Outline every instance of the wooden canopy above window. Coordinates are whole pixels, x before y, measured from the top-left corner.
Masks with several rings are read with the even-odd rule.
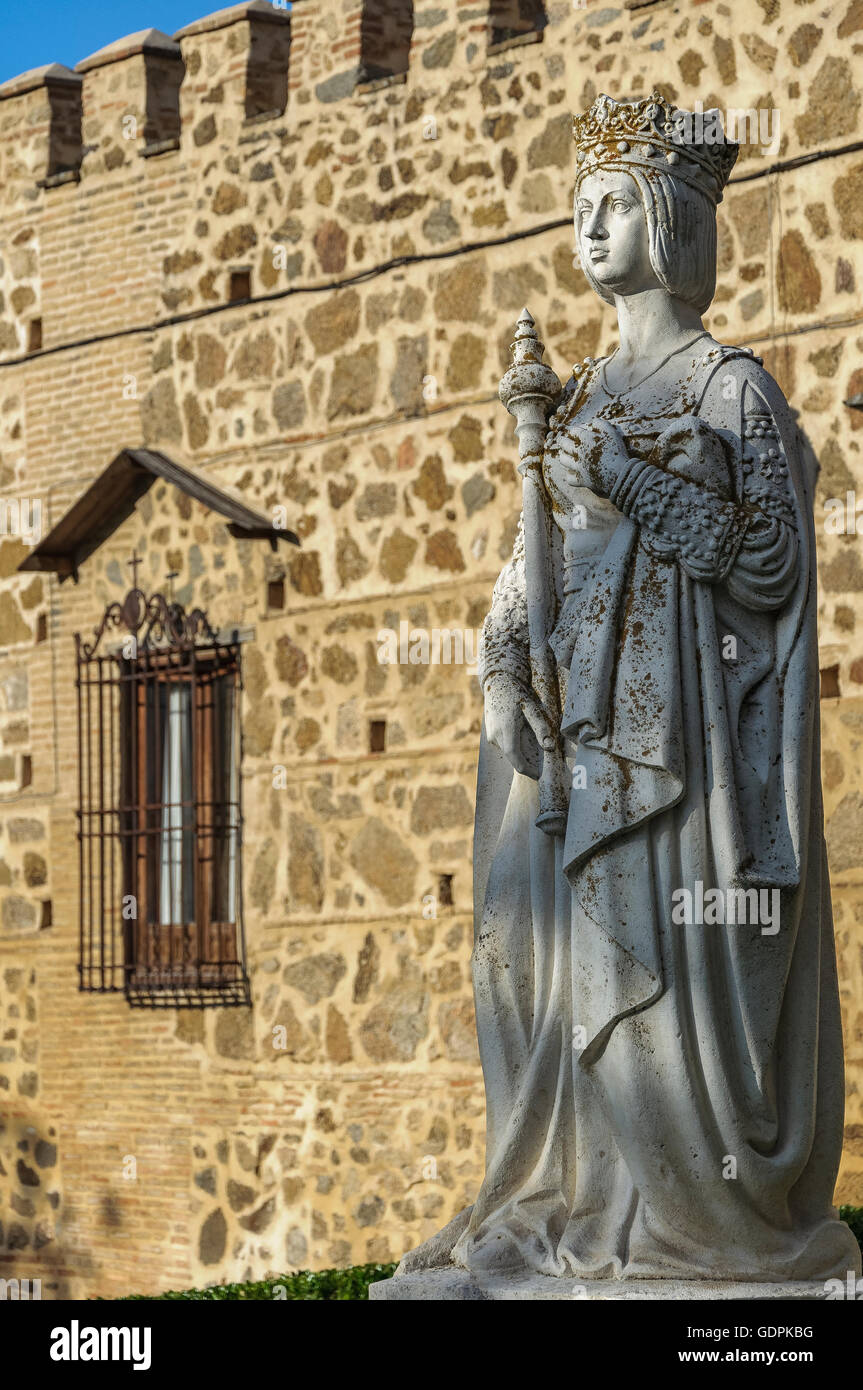
[[[275,527],[265,514],[249,506],[238,497],[220,488],[198,473],[155,450],[135,448],[122,450],[50,532],[33,549],[19,567],[21,571],[47,571],[57,573],[61,582],[70,576],[77,580],[78,568],[132,513],[138,501],[158,479],[170,482],[181,491],[228,519],[228,529],[233,536],[250,539],[267,539],[275,550],[279,539],[299,546],[298,537],[291,531]]]

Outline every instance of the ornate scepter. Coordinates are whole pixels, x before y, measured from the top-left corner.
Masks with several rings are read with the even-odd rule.
[[[554,658],[548,643],[551,627],[552,598],[555,592],[551,561],[551,519],[542,474],[543,448],[549,414],[562,394],[561,382],[552,369],[542,361],[545,346],[538,340],[534,319],[526,308],[522,309],[511,348],[513,363],[500,382],[499,395],[504,406],[516,419],[515,433],[519,444],[519,470],[523,479],[523,526],[525,557],[525,581],[532,685],[555,734],[554,748],[544,751],[539,787],[540,813],[535,824],[550,835],[563,834],[566,830],[569,776],[560,738],[560,695]]]

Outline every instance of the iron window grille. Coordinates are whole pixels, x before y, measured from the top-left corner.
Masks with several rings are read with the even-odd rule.
[[[81,992],[122,992],[134,1007],[201,1007],[251,1004],[242,918],[242,823],[240,766],[241,663],[238,643],[219,641],[200,608],[188,613],[178,604],[133,587],[122,602],[110,603],[91,643],[76,635],[79,762],[78,832],[80,876],[79,981]],[[99,649],[108,630],[123,627],[129,635],[110,650]]]

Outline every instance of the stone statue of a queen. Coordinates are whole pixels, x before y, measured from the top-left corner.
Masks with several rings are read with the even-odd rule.
[[[656,95],[629,104],[602,96],[574,125],[577,163],[573,219],[581,264],[592,289],[618,311],[619,347],[608,357],[576,365],[551,415],[539,466],[547,511],[547,571],[538,579],[526,564],[526,517],[494,592],[479,665],[486,710],[476,793],[474,982],[478,1033],[487,1099],[487,1171],[474,1205],[403,1261],[393,1285],[416,1271],[588,1281],[659,1280],[781,1284],[823,1281],[861,1270],[856,1241],[831,1204],[843,1137],[843,1057],[820,782],[812,477],[798,430],[781,391],[750,350],[720,346],[701,324],[715,291],[716,208],[738,151],[713,124],[714,140],[692,138],[691,118]],[[535,687],[529,606],[536,582],[546,583],[560,727]],[[556,747],[566,768],[567,806],[554,834],[540,816],[541,769]]]

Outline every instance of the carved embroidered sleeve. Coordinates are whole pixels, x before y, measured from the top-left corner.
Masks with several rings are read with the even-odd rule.
[[[635,457],[622,471],[610,496],[618,509],[648,531],[648,548],[659,557],[674,558],[691,578],[708,583],[725,582],[731,594],[748,607],[763,609],[779,608],[787,599],[794,585],[798,545],[787,468],[775,423],[769,417],[745,426],[743,445],[743,496],[740,502],[724,499],[710,489]]]
[[[531,680],[527,610],[525,590],[523,521],[520,516],[512,557],[501,573],[494,587],[491,607],[482,628],[477,674],[482,687],[492,675],[504,671],[529,687]]]
[[[609,497],[619,510],[652,533],[653,541],[649,547],[653,553],[666,558],[674,557],[691,577],[706,582],[717,582],[725,578],[733,565],[743,540],[749,520],[747,512],[736,503],[722,500],[716,493],[636,457],[621,472]]]
[[[771,415],[766,411],[745,420],[743,445],[743,501],[750,514],[750,521],[735,563],[727,578],[727,588],[732,595],[749,608],[767,610],[781,607],[789,598],[797,579],[798,540],[794,507],[789,480],[789,472],[778,429]]]

